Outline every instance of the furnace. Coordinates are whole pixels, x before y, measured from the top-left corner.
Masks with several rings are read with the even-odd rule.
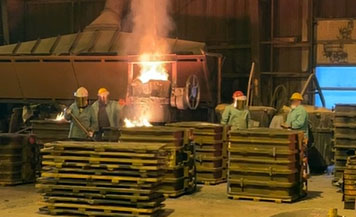
[[[179,110],[185,110],[189,109],[194,110],[198,108],[200,100],[200,87],[199,80],[196,74],[190,74],[185,83],[180,81],[178,84],[178,60],[175,55],[164,55],[157,57],[160,59],[148,62],[136,61],[132,61],[128,62],[128,83],[126,95],[127,105],[124,116],[137,123],[142,122],[164,123],[172,121],[172,112]]]

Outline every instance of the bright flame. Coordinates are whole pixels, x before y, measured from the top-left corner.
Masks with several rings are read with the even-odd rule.
[[[126,129],[127,128],[140,127],[152,127],[152,126],[147,119],[143,118],[139,119],[141,120],[136,120],[132,121],[128,119],[126,119],[124,120],[125,124]]]
[[[55,121],[63,121],[65,119],[64,112],[60,112],[62,113],[58,113],[56,117]]]
[[[150,81],[151,80],[168,80],[168,75],[162,63],[160,62],[143,62],[139,65],[141,65],[141,73],[139,77],[138,77],[141,81],[142,83],[146,83]]]
[[[168,80],[168,73],[165,67],[164,66],[164,62],[160,61],[152,61],[152,57],[161,56],[159,55],[153,55],[145,54],[140,56],[140,61],[141,59],[140,66],[141,68],[139,77],[138,78],[142,83],[146,83],[150,81],[151,80],[161,80],[165,81]]]

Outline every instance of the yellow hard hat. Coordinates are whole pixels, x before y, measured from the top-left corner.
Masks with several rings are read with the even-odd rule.
[[[100,88],[98,91],[98,95],[105,94],[103,93],[109,94],[109,91],[105,88]]]
[[[290,99],[291,100],[298,100],[303,101],[303,97],[302,96],[299,92],[294,92],[296,93],[293,93]]]

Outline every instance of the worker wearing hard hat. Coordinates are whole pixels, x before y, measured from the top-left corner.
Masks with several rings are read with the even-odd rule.
[[[89,106],[88,97],[88,92],[86,88],[80,86],[74,94],[75,101],[65,112],[65,118],[72,121],[71,122],[69,136],[70,139],[79,140],[84,140],[92,137],[96,129],[95,117],[93,109]]]
[[[120,111],[122,107],[122,106],[119,102],[115,101],[109,99],[110,92],[105,88],[100,88],[98,91],[98,100],[93,103],[92,107],[94,111],[97,125],[98,132],[97,133],[97,139],[100,139],[104,128],[108,128],[109,127],[114,128],[118,128],[120,124]]]
[[[308,153],[307,149],[308,139],[308,135],[309,131],[308,126],[308,114],[304,107],[301,104],[303,100],[303,98],[301,94],[297,92],[293,94],[292,95],[290,99],[291,101],[291,110],[288,115],[286,123],[281,125],[284,129],[285,128],[296,130],[299,130],[304,132],[304,139],[303,143],[305,147],[304,146],[303,171],[303,178],[306,179],[309,177]]]
[[[250,118],[250,114],[248,110],[246,108],[246,101],[247,99],[245,95],[240,91],[236,91],[233,95],[234,103],[230,105],[226,106],[226,107],[222,115],[221,124],[230,125],[232,130],[243,129],[249,128],[248,127],[249,120]]]
[[[281,126],[284,128],[289,128],[295,130],[300,130],[304,132],[304,137],[307,141],[309,132],[308,127],[308,114],[304,107],[301,104],[303,100],[303,98],[301,94],[297,92],[292,95],[290,99],[291,101],[291,109],[287,117],[287,119],[286,123]]]

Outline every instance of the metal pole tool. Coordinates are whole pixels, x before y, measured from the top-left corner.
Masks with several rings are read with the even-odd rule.
[[[75,123],[87,136],[87,137],[93,140],[94,140],[93,136],[90,132],[81,122],[72,112],[69,112],[70,117],[71,115],[72,121],[73,119]]]

